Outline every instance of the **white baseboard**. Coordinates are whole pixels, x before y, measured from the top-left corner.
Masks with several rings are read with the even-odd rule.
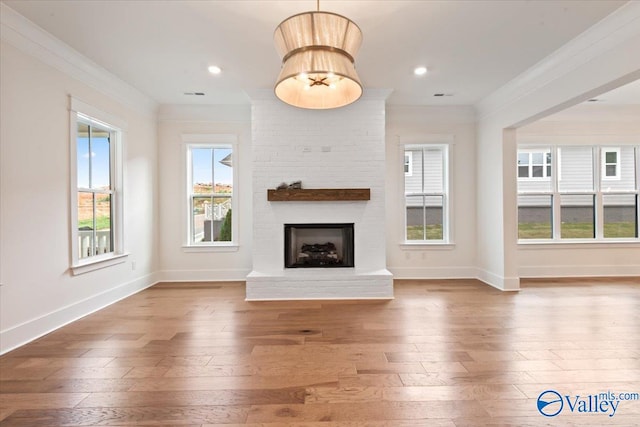
[[[155,273],[150,274],[136,279],[64,307],[0,332],[0,355],[8,352],[79,319],[154,285],[158,281]]]
[[[478,271],[476,267],[388,267],[388,269],[393,275],[395,279],[418,280],[423,279],[427,280],[432,279],[474,279],[478,277]]]
[[[575,265],[553,266],[532,266],[519,268],[519,276],[525,278],[551,278],[574,277],[630,277],[640,276],[640,265],[634,265]]]
[[[244,281],[251,270],[249,269],[219,269],[215,270],[165,270],[158,272],[158,281],[171,282],[189,282],[220,281]]]
[[[518,291],[520,288],[520,281],[519,277],[504,277],[482,269],[478,269],[477,279],[497,289],[504,291]]]

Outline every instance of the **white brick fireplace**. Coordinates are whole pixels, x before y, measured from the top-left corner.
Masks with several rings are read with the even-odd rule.
[[[368,90],[363,98],[349,106],[333,110],[303,110],[289,106],[276,99],[270,91],[252,94],[253,195],[253,270],[247,277],[246,300],[393,298],[392,276],[386,268],[384,178],[385,172],[385,98],[389,92]],[[354,223],[354,268],[284,268],[284,224]],[[281,182],[289,182],[301,180],[304,189],[370,188],[370,201],[267,201],[267,190],[276,188]]]

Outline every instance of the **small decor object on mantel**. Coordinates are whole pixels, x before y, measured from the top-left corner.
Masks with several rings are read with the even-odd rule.
[[[302,184],[300,180],[293,182],[289,184],[283,182],[275,189],[278,190],[285,190],[298,189],[302,189]]]

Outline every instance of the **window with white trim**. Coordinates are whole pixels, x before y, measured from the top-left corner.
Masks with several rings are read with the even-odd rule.
[[[188,226],[187,246],[230,246],[236,242],[237,224],[236,216],[238,211],[234,207],[235,176],[234,171],[234,145],[230,143],[186,143],[187,158]]]
[[[551,153],[547,150],[518,150],[518,156],[517,160],[518,174],[518,179],[549,179],[551,175]]]
[[[601,174],[603,180],[620,180],[620,148],[603,147],[601,154],[602,169]]]
[[[408,156],[411,160],[411,175],[405,174],[404,183],[405,205],[405,240],[410,243],[421,243],[448,242],[449,238],[448,199],[448,145],[432,144],[413,144],[404,146],[405,164]]]
[[[413,161],[412,152],[406,152],[405,150],[404,157],[404,172],[405,176],[412,176],[412,172],[413,170],[412,165]]]
[[[71,127],[71,165],[72,267],[74,274],[82,273],[113,264],[112,260],[123,257],[123,244],[122,225],[123,217],[122,194],[122,122],[98,110],[71,97],[70,123]]]
[[[551,179],[548,183],[532,185],[531,181],[518,179],[518,237],[521,242],[540,240],[553,242],[630,240],[638,241],[639,206],[640,170],[640,146],[607,147],[566,145],[562,146],[545,147],[553,160],[552,165]]]

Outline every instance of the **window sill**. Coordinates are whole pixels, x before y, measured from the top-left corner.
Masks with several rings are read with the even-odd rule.
[[[455,243],[449,242],[441,242],[437,241],[433,242],[422,242],[404,242],[399,245],[402,250],[421,250],[430,249],[437,250],[453,250],[455,247]]]
[[[533,249],[546,249],[553,248],[557,249],[566,248],[568,249],[581,247],[582,248],[600,248],[603,246],[625,248],[629,246],[640,246],[640,240],[636,239],[632,240],[592,240],[594,239],[586,240],[580,240],[576,239],[575,241],[569,241],[565,240],[561,241],[541,240],[524,241],[518,240],[518,246],[522,248]]]
[[[231,243],[230,244],[208,245],[182,245],[182,251],[186,253],[215,252],[237,252],[239,249],[239,245]]]
[[[125,262],[129,254],[127,252],[122,254],[115,254],[103,255],[99,257],[96,257],[93,259],[83,261],[71,266],[71,269],[74,276],[94,271],[100,269],[123,263]]]

